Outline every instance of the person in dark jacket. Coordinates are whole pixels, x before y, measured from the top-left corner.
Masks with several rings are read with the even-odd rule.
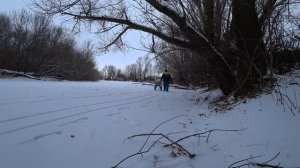
[[[161,81],[163,81],[164,88],[165,89],[163,90],[168,92],[169,91],[169,87],[170,81],[172,84],[172,79],[171,74],[168,72],[167,68],[164,73],[163,73],[161,77]]]

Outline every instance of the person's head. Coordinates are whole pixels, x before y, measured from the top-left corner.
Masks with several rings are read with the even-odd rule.
[[[167,68],[166,70],[165,68],[165,72],[168,72]]]

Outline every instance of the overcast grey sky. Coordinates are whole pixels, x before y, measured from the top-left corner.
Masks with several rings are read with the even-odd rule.
[[[124,70],[126,65],[132,64],[136,62],[137,58],[140,57],[144,56],[148,53],[145,52],[131,49],[129,49],[124,52],[114,52],[112,51],[105,54],[98,52],[96,54],[96,60],[99,71],[100,70],[106,65],[113,65],[120,69]],[[9,13],[13,11],[17,11],[23,9],[28,9],[29,11],[29,6],[30,0],[0,0],[0,11],[1,13],[6,12],[4,13]],[[142,48],[140,44],[140,33],[136,32],[131,32],[126,35],[125,41],[129,42],[131,47]],[[95,43],[99,38],[96,36],[88,32],[84,32],[76,36],[76,38],[78,43],[80,43],[88,39]],[[59,24],[63,26],[69,26],[67,25],[63,25],[67,23],[64,22],[64,23]],[[61,21],[57,21],[55,22],[59,22]]]

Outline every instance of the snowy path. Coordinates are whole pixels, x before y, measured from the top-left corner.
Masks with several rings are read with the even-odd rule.
[[[0,167],[40,167],[109,167],[126,155],[129,152],[122,152],[126,146],[123,142],[126,138],[134,133],[147,131],[163,120],[167,120],[169,116],[182,114],[186,108],[168,104],[171,100],[175,104],[182,102],[185,98],[179,90],[173,91],[166,93],[155,91],[149,86],[142,86],[139,84],[111,82],[83,83],[77,82],[48,82],[29,80],[1,80],[0,86],[1,90],[0,103],[1,110],[0,113],[0,144],[1,148],[0,155]]]
[[[161,126],[157,131],[163,133],[182,132],[171,136],[174,139],[187,135],[201,132],[216,128],[223,129],[232,129],[249,128],[239,133],[229,132],[218,132],[211,135],[208,144],[204,139],[191,138],[181,143],[190,151],[198,156],[194,159],[190,159],[186,156],[174,157],[169,156],[172,149],[157,145],[142,158],[138,155],[126,161],[119,167],[137,168],[160,167],[168,168],[203,167],[227,167],[232,163],[253,156],[264,155],[256,160],[261,162],[269,160],[279,152],[281,152],[277,159],[272,163],[276,164],[281,163],[287,166],[300,166],[298,159],[300,155],[300,139],[299,112],[295,117],[278,106],[271,95],[262,97],[237,106],[231,111],[225,114],[215,113],[208,108],[206,102],[196,104],[191,99],[193,91],[175,89],[171,88],[170,92],[153,91],[153,87],[129,82],[112,82],[108,81],[94,82],[73,82],[38,81],[19,78],[15,79],[0,79],[0,168],[106,168],[114,165],[127,156],[137,152],[144,143],[145,137],[136,138],[129,140],[125,139],[133,134],[148,133],[160,123],[178,115],[184,115]],[[300,98],[298,86],[295,96]]]

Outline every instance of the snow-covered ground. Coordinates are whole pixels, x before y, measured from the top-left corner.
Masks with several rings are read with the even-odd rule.
[[[149,152],[131,157],[120,164],[119,167],[128,168],[147,168],[151,167],[164,168],[220,168],[227,167],[236,162],[235,166],[246,164],[250,162],[263,163],[280,154],[268,164],[286,167],[300,167],[300,78],[299,70],[292,77],[282,77],[285,82],[281,84],[280,90],[286,104],[281,106],[279,93],[266,94],[250,100],[237,104],[230,111],[216,113],[208,104],[218,92],[214,91],[200,94],[194,91],[170,88],[170,92],[154,91],[152,86],[129,82],[115,82],[111,81],[89,82],[41,81],[23,78],[0,79],[0,168],[106,168],[114,166],[123,159],[138,152],[145,143],[148,136],[144,136],[127,139],[131,135],[149,133],[156,127],[161,124],[153,133],[162,133],[175,140],[188,135],[204,132],[212,129],[233,130],[245,129],[240,131],[212,131],[206,143],[207,137],[191,137],[180,142],[184,149],[197,156],[191,159],[185,155],[180,155],[180,151],[173,147],[163,147],[165,143],[169,143],[166,139],[162,139],[154,145]],[[145,151],[157,140],[160,136],[153,136],[146,142]],[[295,117],[289,109],[291,104]],[[253,157],[247,161],[240,162],[238,161]],[[174,118],[166,123],[160,124],[172,118]]]

